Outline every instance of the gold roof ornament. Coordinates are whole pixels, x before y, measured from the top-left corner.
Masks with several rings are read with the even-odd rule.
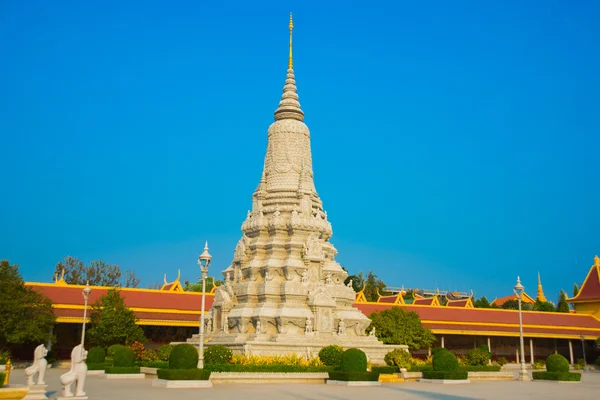
[[[543,288],[542,287],[540,274],[538,271],[538,282],[537,295],[536,299],[540,301],[541,302],[547,302],[547,300],[543,292]]]
[[[294,27],[292,18],[292,14],[290,11],[289,29],[290,33],[289,52],[289,56],[288,69],[292,69],[293,68],[292,49],[292,35],[293,27]]]
[[[594,258],[594,264],[596,267],[600,267],[600,256],[599,258],[597,254]]]

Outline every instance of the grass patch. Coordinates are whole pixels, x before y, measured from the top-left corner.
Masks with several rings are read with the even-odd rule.
[[[377,372],[381,374],[389,374],[398,373],[400,369],[398,366],[373,366],[371,369],[372,372]]]
[[[351,372],[333,371],[329,373],[329,380],[346,381],[378,381],[380,372]]]
[[[212,372],[204,369],[192,368],[194,369],[160,369],[156,372],[159,379],[170,380],[208,380]]]
[[[464,380],[468,379],[468,371],[454,371],[450,372],[440,371],[423,371],[423,379],[454,380]]]
[[[310,366],[288,365],[263,365],[241,364],[207,364],[204,369],[214,372],[270,372],[275,373],[279,372],[284,373],[292,373],[296,372],[300,373],[317,372],[327,372],[332,371],[337,367],[333,366]]]
[[[534,380],[541,380],[564,381],[575,381],[579,382],[581,379],[581,373],[565,372],[560,372],[538,371],[533,371],[532,374]]]
[[[140,372],[140,367],[138,366],[134,366],[132,367],[109,367],[105,368],[105,373],[110,374],[139,374]]]

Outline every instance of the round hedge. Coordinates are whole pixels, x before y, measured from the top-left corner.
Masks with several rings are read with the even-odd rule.
[[[454,354],[447,350],[438,351],[434,354],[432,362],[434,372],[435,371],[447,372],[451,372],[456,371],[459,365],[457,358]]]
[[[118,349],[125,348],[125,346],[120,344],[115,344],[110,346],[109,346],[107,350],[107,356],[112,357],[113,357],[115,353]]]
[[[104,349],[101,347],[92,347],[88,352],[87,358],[86,359],[86,363],[95,364],[99,364],[104,362],[106,357]]]
[[[113,358],[113,367],[131,367],[135,366],[136,357],[134,352],[132,349],[123,346],[122,348],[118,348],[115,352]]]
[[[549,372],[569,372],[570,365],[567,359],[563,356],[559,354],[551,354],[546,360],[546,370]]]
[[[188,369],[197,368],[198,360],[199,357],[197,348],[189,344],[179,344],[174,346],[170,354],[169,361],[169,369]]]
[[[343,347],[336,345],[331,345],[324,347],[319,351],[318,356],[322,363],[328,366],[340,365],[341,356],[343,352]]]
[[[400,368],[404,368],[408,369],[411,365],[411,354],[407,351],[403,349],[395,349],[385,354],[384,360],[388,366],[397,366]]]
[[[342,353],[340,361],[340,371],[345,372],[366,372],[367,368],[367,359],[366,355],[362,350],[355,348],[350,348]]]
[[[230,363],[233,357],[233,352],[228,348],[224,346],[220,345],[215,345],[207,348],[204,352],[204,364],[226,364]]]
[[[170,356],[170,354],[173,348],[173,345],[169,344],[168,344],[161,346],[158,350],[158,359],[162,361],[168,361]]]

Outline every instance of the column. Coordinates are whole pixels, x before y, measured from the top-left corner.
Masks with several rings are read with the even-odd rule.
[[[570,364],[573,365],[574,363],[574,358],[573,351],[572,342],[569,338],[568,342],[569,344]]]
[[[441,339],[441,348],[445,348],[445,338],[442,334]]]
[[[488,336],[487,339],[487,343],[488,349],[490,353],[491,354],[492,354],[491,343],[491,337]],[[490,359],[488,363],[488,365],[491,365],[491,356]]]
[[[520,362],[519,353],[519,349],[517,345],[516,354],[516,363],[519,364]]]
[[[431,357],[431,347],[428,347],[428,357]]]
[[[533,340],[534,339],[530,338],[530,362],[533,366],[534,362],[534,347]]]

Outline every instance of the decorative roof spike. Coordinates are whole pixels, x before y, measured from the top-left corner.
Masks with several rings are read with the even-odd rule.
[[[538,282],[537,295],[536,299],[542,302],[547,302],[547,300],[543,292],[543,288],[542,287],[540,274],[538,271]]]
[[[300,107],[300,103],[299,103],[293,68],[292,51],[292,35],[293,25],[292,16],[290,12],[290,21],[289,25],[290,35],[290,47],[287,76],[285,85],[283,89],[283,93],[278,107],[274,114],[275,120],[288,119],[295,119],[301,121],[304,119],[304,114]]]
[[[599,267],[600,267],[600,256],[599,258],[597,254],[594,258],[594,266]]]

